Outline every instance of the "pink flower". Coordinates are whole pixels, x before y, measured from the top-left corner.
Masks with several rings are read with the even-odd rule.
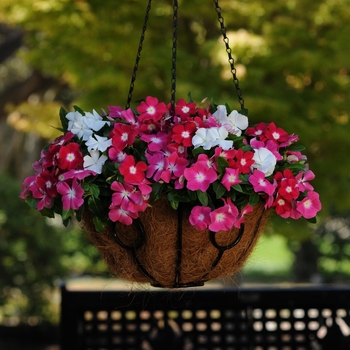
[[[166,133],[162,132],[158,132],[157,134],[146,134],[142,135],[140,139],[148,143],[148,150],[152,152],[157,152],[164,149],[166,147],[168,135]]]
[[[78,184],[77,179],[74,178],[72,181],[72,186],[70,187],[66,182],[62,182],[57,185],[57,190],[62,196],[63,209],[65,210],[74,209],[72,210],[77,210],[81,207],[84,202],[83,198],[82,198],[84,194],[84,191],[80,185]]]
[[[169,183],[171,179],[175,179],[178,178],[183,175],[185,169],[189,162],[188,160],[182,157],[179,157],[178,153],[174,152],[167,158],[167,164],[164,170],[161,175],[161,178],[164,182]]]
[[[237,219],[237,220],[234,224],[234,225],[236,228],[240,228],[242,223],[244,223],[244,218],[247,214],[252,212],[254,208],[248,203],[241,211],[238,216]]]
[[[304,173],[305,172],[300,172],[295,178],[297,181],[298,187],[301,192],[307,191],[311,191],[314,189],[313,186],[308,183],[308,181],[310,181],[314,179],[315,178],[315,174],[310,170],[308,170]]]
[[[270,196],[272,196],[276,188],[276,185],[272,184],[265,178],[265,174],[262,171],[258,170],[254,170],[253,174],[248,178],[248,180],[253,186],[254,190],[256,193],[263,192],[269,195]]]
[[[230,191],[231,187],[232,186],[238,184],[242,182],[239,178],[239,169],[226,168],[225,171],[225,173],[221,181],[221,184],[228,190],[226,191]]]
[[[189,218],[189,222],[190,222],[192,226],[196,227],[197,229],[201,231],[207,228],[210,222],[210,214],[211,210],[210,207],[202,206],[195,206],[192,210],[190,215]]]
[[[57,193],[56,185],[57,181],[58,180],[54,177],[53,177],[49,171],[45,170],[36,178],[36,184],[39,189],[44,193],[51,197],[56,197]]]
[[[297,211],[301,213],[304,218],[309,219],[315,217],[318,211],[320,211],[322,207],[319,198],[319,194],[313,191],[309,191],[307,194],[306,199],[305,197],[302,201],[298,202],[296,207]]]
[[[145,178],[145,174],[144,173],[147,169],[147,164],[141,161],[137,163],[135,163],[135,159],[133,156],[129,155],[127,156],[126,156],[124,161],[120,164],[119,171],[124,177],[125,182],[128,183],[133,184],[137,184],[142,183]]]
[[[209,166],[206,161],[198,161],[192,165],[191,168],[186,168],[184,171],[184,176],[187,181],[187,188],[192,191],[201,190],[202,192],[206,192],[211,184],[217,179],[217,174],[213,168]]]
[[[209,230],[214,231],[212,232],[226,231],[231,229],[234,225],[237,220],[237,215],[234,215],[233,211],[230,210],[230,206],[229,205],[225,205],[225,206],[219,208],[212,211],[210,214],[211,223],[209,225]]]
[[[159,181],[161,177],[163,172],[167,166],[167,159],[164,154],[165,153],[159,152],[156,153],[152,155],[148,154],[146,154],[146,156],[149,164],[147,170],[146,176],[147,178],[151,178],[155,181],[157,182]]]
[[[119,106],[108,106],[109,112],[110,110],[109,117],[112,118],[120,118],[121,116],[122,111],[123,113],[123,108]]]
[[[141,102],[139,106],[138,105],[136,109],[140,114],[138,118],[141,122],[142,122],[150,120],[159,121],[162,117],[167,111],[166,105],[163,102],[159,103],[158,99],[154,97],[149,96],[144,99],[146,100]]]
[[[109,208],[110,210],[108,214],[109,217],[111,221],[116,222],[120,222],[123,224],[127,225],[131,225],[133,221],[134,218],[135,220],[138,216],[138,213],[129,210],[125,210],[118,206],[112,204]]]
[[[116,206],[120,206],[121,208],[125,210],[129,210],[130,207],[137,205],[142,204],[143,201],[141,192],[137,191],[135,187],[131,185],[127,184],[122,184],[116,181],[115,181],[111,184],[111,188],[114,192],[112,195],[112,204]]]
[[[31,176],[24,179],[22,186],[22,190],[20,196],[21,199],[26,200],[26,199],[36,188],[36,176]]]

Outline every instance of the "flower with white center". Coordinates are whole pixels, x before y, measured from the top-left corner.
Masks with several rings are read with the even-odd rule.
[[[107,156],[103,155],[97,150],[91,150],[90,152],[90,156],[85,156],[83,166],[85,170],[89,170],[93,171],[98,174],[102,174],[102,168],[104,164],[108,158]]]
[[[108,137],[102,137],[96,134],[95,135],[90,137],[85,144],[86,145],[89,152],[92,150],[98,150],[102,152],[106,151],[106,149],[112,145],[112,140],[107,138]]]
[[[236,134],[237,136],[241,136],[242,132],[242,130],[245,130],[248,126],[248,119],[246,116],[239,113],[235,110],[233,110],[227,117],[227,111],[226,106],[222,105],[218,105],[220,106],[217,106],[217,110],[213,115],[216,121],[226,128],[228,132],[232,134]]]
[[[256,162],[251,166],[254,168],[261,171],[266,175],[264,176],[268,176],[272,174],[275,168],[276,162],[276,158],[272,152],[266,148],[262,147],[263,148],[255,149],[254,152],[253,160]]]

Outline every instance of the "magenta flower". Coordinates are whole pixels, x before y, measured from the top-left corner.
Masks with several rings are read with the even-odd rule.
[[[209,166],[206,161],[198,161],[191,166],[191,168],[186,168],[184,171],[184,176],[187,181],[187,188],[192,191],[201,190],[202,192],[206,192],[211,184],[217,179],[217,174],[213,168]]]
[[[258,170],[254,170],[253,174],[248,178],[248,180],[253,186],[254,190],[256,193],[263,192],[269,195],[270,196],[272,196],[276,188],[276,184],[272,184],[265,178],[265,174],[262,171]]]
[[[109,116],[111,118],[120,118],[121,116],[122,111],[123,113],[123,108],[119,106],[108,106],[108,110],[110,111]]]
[[[159,181],[161,177],[163,172],[167,166],[167,159],[164,154],[165,153],[159,152],[156,153],[152,155],[146,154],[146,158],[147,158],[149,164],[147,170],[146,176],[147,178],[151,178],[158,182]]]
[[[165,170],[161,173],[161,178],[164,182],[169,183],[171,179],[176,179],[183,175],[184,171],[189,163],[187,159],[182,157],[179,157],[178,153],[174,152],[167,158],[167,164]]]
[[[140,139],[148,143],[148,150],[152,152],[157,152],[164,149],[166,147],[167,143],[167,139],[168,135],[166,133],[162,132],[158,132],[157,134],[146,134],[142,135]]]
[[[196,227],[197,229],[201,231],[208,228],[208,226],[210,223],[210,216],[211,208],[206,206],[195,206],[192,210],[190,215],[189,218],[189,222],[190,222],[192,226]]]
[[[229,207],[230,206],[226,205],[215,210],[210,213],[211,224],[210,222],[209,226],[209,230],[214,231],[212,232],[226,231],[231,229],[234,225],[237,220],[237,216],[233,215],[233,212],[231,212]]]
[[[131,225],[133,221],[134,218],[135,220],[138,216],[138,213],[134,211],[129,210],[125,210],[118,206],[112,204],[109,208],[110,210],[108,214],[109,217],[111,221],[116,222],[120,222],[123,224],[127,225]]]
[[[319,198],[319,194],[313,191],[309,191],[307,194],[307,197],[302,200],[303,201],[298,202],[296,207],[297,211],[301,213],[304,218],[308,219],[313,218],[316,216],[317,212],[321,210],[322,207]]]
[[[75,177],[72,181],[72,186],[69,186],[66,182],[62,182],[57,185],[57,191],[62,195],[62,199],[63,209],[65,210],[74,209],[72,210],[77,210],[81,207],[84,202],[83,198],[82,198],[84,194],[84,191],[78,182],[76,178]]]
[[[228,190],[226,191],[230,191],[231,187],[232,186],[238,184],[242,182],[239,178],[239,169],[226,168],[225,171],[225,173],[221,181],[221,184]]]
[[[314,179],[315,178],[315,174],[310,170],[309,170],[305,172],[300,172],[295,178],[297,181],[298,187],[301,192],[307,191],[311,191],[314,189],[313,186],[308,183],[308,181],[310,181]]]
[[[136,207],[134,206],[142,204],[143,200],[141,192],[137,191],[135,187],[131,185],[127,184],[122,184],[116,181],[111,184],[111,188],[114,192],[112,195],[112,205],[119,206],[126,211],[130,209]]]

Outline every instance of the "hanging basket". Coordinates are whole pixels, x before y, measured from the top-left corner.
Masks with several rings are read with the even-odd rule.
[[[106,263],[112,274],[130,281],[150,284],[157,287],[174,288],[203,285],[207,281],[215,278],[233,275],[240,269],[246,260],[255,244],[268,218],[269,214],[260,203],[254,207],[253,212],[246,215],[244,223],[240,229],[232,229],[215,233],[208,230],[199,231],[188,223],[189,208],[184,207],[180,217],[179,212],[173,209],[164,196],[145,211],[131,227],[118,223],[107,229],[105,235],[95,231],[91,216],[87,213],[84,218],[84,228]]]
[[[218,1],[214,1],[241,110],[229,110],[228,104],[220,105],[203,101],[198,105],[192,101],[175,100],[176,84],[177,0],[174,0],[171,99],[170,103],[159,102],[157,98],[148,96],[132,111],[130,105],[151,3],[149,0],[130,86],[126,108],[108,106],[109,113],[86,112],[75,106],[75,112],[60,111],[63,134],[42,151],[40,159],[34,165],[34,175],[24,180],[21,198],[48,217],[60,214],[65,225],[73,218],[83,222],[83,227],[99,251],[110,270],[115,276],[131,281],[166,288],[177,288],[202,285],[211,279],[233,275],[240,269],[252,250],[272,210],[282,217],[296,219],[303,217],[313,222],[321,206],[319,196],[308,182],[315,177],[305,162],[306,157],[300,152],[305,148],[295,145],[299,136],[288,133],[273,123],[260,123],[248,128],[248,120]]]

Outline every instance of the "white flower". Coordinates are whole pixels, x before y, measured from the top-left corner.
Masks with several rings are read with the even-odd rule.
[[[235,133],[238,136],[240,136],[242,132],[241,131],[246,129],[248,126],[248,119],[246,116],[239,113],[235,110],[233,111],[232,111],[228,117],[231,127],[231,130],[227,130],[231,133]]]
[[[229,133],[232,133],[238,135],[236,136],[241,136],[242,132],[242,130],[245,130],[248,126],[248,118],[245,116],[239,113],[235,110],[231,112],[229,116],[227,116],[227,111],[226,106],[222,105],[218,105],[220,106],[217,106],[217,110],[213,115],[217,122],[219,123],[227,129]]]
[[[87,112],[85,112],[85,122],[91,129],[95,131],[99,131],[101,128],[107,124],[107,125],[111,124],[107,121],[104,121],[102,117],[94,110],[93,109],[93,113]]]
[[[266,148],[262,147],[263,148],[255,149],[254,152],[253,160],[256,162],[251,166],[254,168],[261,171],[266,175],[264,176],[268,176],[272,174],[275,168],[276,162],[276,158],[272,152]]]
[[[98,150],[102,152],[103,152],[109,147],[112,145],[112,140],[107,138],[108,137],[102,137],[98,135],[94,134],[96,135],[90,137],[85,144],[86,144],[87,148],[89,152],[92,150]]]
[[[78,136],[79,139],[83,139],[84,141],[88,140],[91,135],[92,135],[92,131],[90,127],[85,123],[85,119],[84,116],[77,111],[73,112],[71,112],[66,115],[66,118],[69,120],[68,125],[68,131],[70,131],[74,134]]]
[[[225,150],[232,148],[233,141],[229,140],[225,140],[228,135],[228,131],[223,126],[219,128],[218,127],[206,128],[200,128],[196,131],[195,135],[192,139],[192,143],[195,148],[202,146],[206,151],[218,145],[222,147]]]
[[[105,162],[108,158],[107,156],[103,155],[100,156],[101,153],[97,150],[91,150],[90,152],[90,156],[85,156],[83,166],[85,170],[89,170],[93,171],[98,174],[102,174],[102,167]]]

